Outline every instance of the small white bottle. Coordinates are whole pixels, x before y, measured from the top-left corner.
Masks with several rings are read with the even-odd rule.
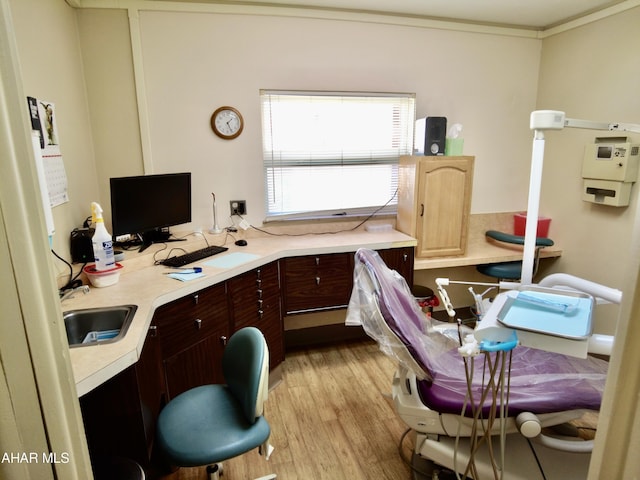
[[[91,206],[92,210],[93,222],[95,226],[95,232],[92,238],[92,242],[95,262],[95,269],[98,271],[110,270],[116,267],[114,254],[112,237],[104,225],[101,206],[97,202],[92,202]]]

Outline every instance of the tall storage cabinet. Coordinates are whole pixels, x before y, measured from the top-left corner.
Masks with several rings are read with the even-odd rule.
[[[415,256],[421,258],[463,255],[466,249],[472,190],[474,160],[474,156],[402,156],[399,165],[399,179],[397,229],[418,239]]]

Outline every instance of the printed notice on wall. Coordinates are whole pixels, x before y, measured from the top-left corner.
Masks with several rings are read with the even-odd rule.
[[[43,161],[43,165],[50,205],[52,207],[68,202],[68,184],[60,147],[58,132],[56,121],[55,106],[52,102],[40,100],[33,97],[27,97],[32,126],[32,130],[40,132],[40,144]]]

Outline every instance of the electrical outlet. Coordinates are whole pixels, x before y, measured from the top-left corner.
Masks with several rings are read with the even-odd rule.
[[[230,207],[231,215],[245,215],[246,213],[246,200],[233,200],[231,201],[230,202]]]

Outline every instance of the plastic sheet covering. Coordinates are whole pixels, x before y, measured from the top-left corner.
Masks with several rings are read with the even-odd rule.
[[[511,363],[509,402],[509,417],[524,412],[531,412],[539,414],[582,409],[598,410],[600,405],[605,384],[608,362],[591,357],[584,359],[523,347],[515,347]],[[432,382],[419,382],[418,387],[421,400],[428,407],[439,412],[459,414],[466,394],[465,367],[461,356],[453,349],[442,357]],[[476,405],[481,397],[483,385],[487,380],[483,356],[477,356],[473,368],[472,395]],[[489,399],[482,406],[484,413],[488,413],[491,406]],[[464,414],[471,415],[470,407]]]
[[[355,256],[354,285],[346,320],[346,325],[362,325],[366,333],[378,342],[381,350],[415,373],[423,381],[419,383],[420,396],[424,404],[439,412],[460,413],[467,390],[464,362],[456,350],[459,343],[456,325],[436,321],[426,316],[419,308],[405,281],[397,272],[389,270],[376,252],[360,248]],[[598,409],[606,381],[607,362],[593,358],[581,359],[523,347],[516,347],[513,351],[510,382],[509,413],[516,414],[521,411],[540,413],[579,409]],[[472,389],[475,399],[479,399],[483,381],[487,377],[482,372],[484,359],[481,355],[475,359]]]
[[[438,357],[459,345],[457,326],[434,320],[424,314],[418,305],[403,277],[388,268],[377,252],[366,249],[356,251],[354,273],[354,285],[347,312],[346,325],[361,325],[367,334],[377,341],[381,350],[415,373],[419,379],[432,379],[432,372],[438,365]]]

